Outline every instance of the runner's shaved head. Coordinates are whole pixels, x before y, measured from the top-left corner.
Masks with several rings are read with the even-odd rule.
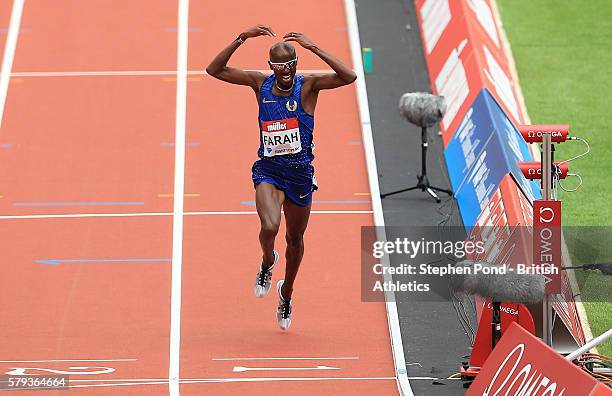
[[[271,47],[269,53],[271,61],[285,61],[294,59],[296,56],[296,52],[294,47],[291,43],[285,42],[278,42]]]

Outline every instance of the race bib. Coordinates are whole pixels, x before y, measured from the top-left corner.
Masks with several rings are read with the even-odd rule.
[[[264,156],[269,157],[280,155],[299,153],[302,149],[298,122],[297,118],[289,118],[283,120],[263,121],[261,127]]]

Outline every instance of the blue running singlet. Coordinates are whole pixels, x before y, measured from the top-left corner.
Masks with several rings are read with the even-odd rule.
[[[295,75],[294,88],[290,96],[284,97],[274,95],[272,91],[275,81],[275,76],[271,75],[265,80],[260,89],[259,96],[259,111],[260,145],[258,152],[258,157],[282,166],[305,166],[311,163],[314,158],[312,151],[314,147],[313,140],[314,117],[303,110],[301,98],[303,76]]]

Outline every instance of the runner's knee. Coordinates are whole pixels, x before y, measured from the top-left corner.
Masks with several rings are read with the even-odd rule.
[[[275,236],[278,232],[280,225],[280,216],[278,219],[270,218],[268,218],[262,219],[261,224],[261,231],[267,235],[271,236]]]
[[[287,245],[293,247],[297,247],[302,246],[304,241],[303,234],[301,233],[287,233],[285,237],[286,239]]]

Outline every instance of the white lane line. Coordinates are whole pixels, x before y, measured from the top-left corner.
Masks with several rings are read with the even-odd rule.
[[[34,215],[6,215],[0,216],[0,220],[31,219],[73,218],[107,217],[145,217],[149,216],[153,217],[158,216],[173,216],[173,213],[169,212],[151,212],[149,213],[95,213],[73,214]],[[184,212],[184,216],[229,215],[256,215],[257,211],[205,211],[201,212]],[[310,214],[372,214],[373,210],[313,210]]]
[[[0,363],[29,363],[50,362],[118,362],[137,361],[137,359],[53,359],[49,360],[0,360]]]
[[[370,190],[374,215],[374,223],[376,227],[378,241],[386,241],[386,233],[378,180],[378,175],[373,140],[366,85],[361,54],[361,48],[355,4],[354,0],[344,0],[353,66],[357,75],[356,87],[362,132],[363,145],[365,152]],[[396,304],[392,292],[385,292],[387,316],[391,342],[391,346],[397,379],[399,393],[406,396],[413,396],[407,374],[403,347]],[[385,255],[381,261],[384,266],[389,266],[388,255]],[[392,277],[385,272],[384,281],[390,281]]]
[[[0,71],[0,127],[2,127],[3,116],[5,107],[14,56],[16,48],[21,19],[25,0],[14,0],[12,10],[8,31],[2,63],[2,67]]]
[[[313,367],[254,367],[234,366],[232,371],[235,372],[258,371],[292,371],[315,370],[340,370],[340,368],[321,365]]]
[[[217,361],[248,361],[271,360],[358,360],[360,357],[245,357],[241,358],[213,358],[210,360]]]
[[[177,68],[176,119],[175,142],[174,195],[172,254],[171,289],[170,347],[169,360],[169,395],[174,396],[180,395],[180,388],[178,382],[180,375],[181,295],[182,283],[183,225],[184,197],[185,148],[187,94],[187,72],[188,36],[189,0],[179,0],[178,7]]]
[[[257,377],[237,378],[234,377],[230,378],[180,378],[179,382],[183,383],[198,382],[251,382],[270,381],[281,380],[298,381],[303,380],[307,381],[326,380],[394,380],[396,377]],[[129,383],[129,382],[152,383],[167,383],[170,381],[165,378],[149,378],[127,379],[74,379],[70,378],[70,383],[74,383],[79,382],[83,383],[94,382],[109,382],[107,383],[120,382]],[[420,378],[431,378],[429,377],[417,377]]]
[[[177,72],[172,70],[125,70],[123,71],[77,71],[55,72],[38,71],[26,72],[15,72],[10,74],[11,77],[77,77],[100,76],[176,76]],[[302,69],[297,71],[299,74],[304,74],[330,73],[334,71],[330,69]],[[185,73],[188,75],[208,75],[205,70],[192,70]],[[263,73],[271,73],[271,71],[266,69],[248,70],[249,71],[257,71]]]
[[[389,380],[396,380],[396,377],[270,377],[264,378],[226,378],[194,379],[181,379],[174,381],[178,384],[217,383],[264,382],[306,381],[366,381]],[[145,379],[143,380],[119,380],[123,382],[94,384],[70,385],[69,388],[104,387],[124,386],[145,385],[163,385],[174,382],[167,379],[151,380]],[[99,382],[111,382],[117,380],[82,380],[70,379],[70,383],[83,382]],[[423,379],[427,377],[415,377],[415,379]]]

